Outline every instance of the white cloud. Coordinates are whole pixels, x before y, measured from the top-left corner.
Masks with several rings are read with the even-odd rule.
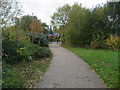
[[[88,8],[92,8],[93,4],[95,6],[97,4],[105,3],[108,1],[106,0],[20,0],[21,4],[22,4],[23,8],[22,8],[24,12],[24,16],[25,15],[27,14],[32,15],[33,12],[35,16],[36,15],[39,19],[41,19],[42,22],[46,22],[49,26],[51,18],[51,17],[58,7],[62,6],[66,4],[68,4],[73,5],[75,2],[82,3],[83,6]]]

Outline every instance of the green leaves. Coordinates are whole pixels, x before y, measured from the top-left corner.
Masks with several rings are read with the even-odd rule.
[[[52,17],[52,21],[50,22],[54,25],[52,26],[57,26],[60,28],[55,28],[54,30],[55,32],[59,32],[65,35],[64,36],[63,38],[65,39],[64,42],[66,45],[77,46],[83,47],[90,46],[90,43],[95,40],[99,39],[100,40],[106,40],[106,39],[109,34],[116,35],[116,36],[119,35],[119,23],[120,25],[119,19],[120,17],[119,6],[118,4],[120,3],[107,3],[103,5],[98,5],[92,9],[88,9],[84,7],[82,7],[82,5],[77,3],[73,3],[75,4],[71,6],[70,7],[66,5],[59,7]]]
[[[25,81],[21,75],[21,73],[19,72],[14,68],[8,65],[7,66],[4,62],[3,67],[3,72],[2,70],[3,74],[3,78],[2,76],[3,83],[2,84],[2,88],[22,88],[23,84]]]
[[[76,3],[71,7],[71,10],[68,17],[69,17],[68,22],[68,23],[65,27],[64,29],[65,33],[64,32],[65,36],[65,39],[67,40],[65,40],[67,44],[77,46],[83,46],[84,43],[88,42],[87,40],[88,36],[89,36],[87,32],[89,32],[89,29],[86,29],[87,25],[87,19],[89,11],[87,9],[83,8],[82,7],[80,3],[80,5]],[[86,36],[87,34],[87,38],[83,36]]]
[[[53,26],[59,26],[59,27],[63,25],[66,25],[67,23],[68,17],[71,7],[71,5],[70,7],[67,3],[66,5],[62,6],[64,7],[60,7],[57,9],[57,13],[56,11],[51,18],[52,18],[51,22]]]
[[[33,17],[34,16],[26,15],[22,17],[20,22],[20,26],[22,30],[26,31],[30,31],[30,25],[32,21]]]

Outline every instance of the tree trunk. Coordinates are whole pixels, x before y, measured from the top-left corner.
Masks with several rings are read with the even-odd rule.
[[[34,42],[34,33],[33,31],[32,42],[33,44]]]

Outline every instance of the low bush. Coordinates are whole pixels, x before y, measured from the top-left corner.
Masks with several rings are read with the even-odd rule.
[[[120,49],[120,39],[119,37],[118,44],[118,49]]]
[[[21,61],[21,57],[22,57],[20,53],[17,52],[18,46],[18,42],[19,41],[13,40],[4,39],[2,42],[2,58],[3,62],[10,63],[8,64],[13,64],[17,62]],[[21,48],[20,46],[19,48]]]
[[[108,49],[109,48],[105,41],[103,40],[94,40],[90,43],[90,47],[96,49]]]
[[[4,62],[8,64],[15,64],[22,61],[26,60],[30,60],[30,56],[31,56],[35,53],[37,49],[36,45],[35,45],[31,43],[29,42],[31,41],[23,40],[10,40],[4,39],[2,43],[3,48],[3,52],[1,53],[3,53],[2,57]]]
[[[36,58],[33,58],[34,53],[36,52],[38,47],[36,47],[38,46],[34,44],[29,41],[25,40],[21,40],[20,43],[20,45],[23,47],[19,49],[19,52],[21,52],[21,54],[24,60],[32,60]]]
[[[50,52],[49,48],[45,47],[38,47],[36,52],[35,52],[33,56],[37,59],[43,58],[47,58],[51,56],[51,52]]]
[[[34,44],[38,44],[40,46],[44,47],[48,47],[48,43],[47,36],[42,34],[37,35],[37,33],[34,38]],[[31,39],[32,41],[32,35],[30,36],[29,34],[29,36]]]
[[[36,44],[34,44],[27,40],[18,40],[20,41],[12,40],[13,41],[9,40],[3,40],[3,44],[2,42],[3,48],[3,61],[7,63],[8,64],[14,64],[22,61],[26,61],[31,60],[49,57],[51,55],[50,52],[49,48],[47,47],[42,47]]]
[[[119,41],[120,37],[111,35],[110,35],[105,39],[107,40],[94,40],[90,43],[90,47],[96,49],[112,49],[113,51],[117,49],[120,49],[120,39]]]
[[[118,36],[108,35],[110,36],[106,39],[106,43],[114,52],[114,50],[119,48],[120,46],[120,41]]]
[[[23,56],[25,60],[29,60],[38,59],[50,57],[51,53],[48,47],[42,47],[36,44],[33,44],[28,41],[26,41],[22,40],[21,43],[22,47],[25,47],[21,49],[25,49],[22,51],[22,56]]]
[[[38,40],[39,38],[38,45],[39,45],[43,47],[48,47],[48,42],[47,37],[43,35],[39,35]]]

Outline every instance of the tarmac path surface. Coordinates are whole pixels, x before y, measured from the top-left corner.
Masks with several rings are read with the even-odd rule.
[[[50,65],[47,72],[44,75],[44,76],[43,80],[38,83],[37,82],[36,88],[106,88],[106,86],[96,73],[96,72],[93,71],[85,61],[78,56],[73,53],[70,51],[62,47],[58,44],[51,44],[49,45],[51,52],[52,50],[53,56],[53,57]]]

